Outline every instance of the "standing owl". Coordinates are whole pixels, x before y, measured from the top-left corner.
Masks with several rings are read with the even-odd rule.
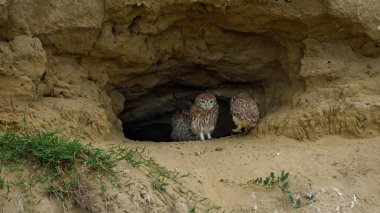
[[[208,92],[200,94],[196,97],[190,113],[191,123],[191,131],[201,139],[202,141],[205,140],[205,136],[206,134],[208,139],[211,139],[211,134],[215,128],[216,122],[217,122],[218,112],[219,107],[217,103],[216,97]]]
[[[259,118],[259,112],[258,107],[256,103],[247,93],[241,92],[242,93],[238,93],[233,97],[232,98],[230,104],[230,111],[232,115],[233,119],[234,122],[237,127],[238,128],[231,130],[236,133],[241,133],[241,129],[244,128],[246,134],[247,133],[252,129],[252,128],[257,126]]]
[[[176,98],[174,94],[173,95],[174,100],[175,98],[176,104],[176,111],[171,120],[172,131],[170,136],[172,141],[185,141],[196,140],[196,135],[194,135],[191,131],[191,126],[190,113],[192,105],[193,104],[189,101],[181,101]]]

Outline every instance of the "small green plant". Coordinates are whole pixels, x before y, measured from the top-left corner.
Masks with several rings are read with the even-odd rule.
[[[190,173],[187,173],[183,174],[179,172],[175,171],[171,171],[164,167],[159,164],[151,158],[150,159],[143,161],[144,165],[152,170],[149,172],[155,174],[155,175],[160,177],[169,179],[173,181],[174,182],[178,182],[178,179],[181,178],[186,177],[190,175]]]
[[[257,178],[253,180],[248,181],[247,183],[249,184],[253,184],[260,185],[266,188],[269,188],[279,182],[280,182],[283,184],[279,187],[286,187],[287,189],[288,184],[287,180],[289,175],[289,173],[285,173],[284,169],[283,171],[282,169],[281,174],[279,177],[275,177],[274,172],[271,172],[269,176],[268,176],[264,179],[260,177]]]
[[[190,209],[189,212],[190,213],[195,213],[195,211],[196,207],[194,207]]]
[[[197,205],[201,205],[201,206],[205,207],[205,212],[209,212],[212,210],[220,210],[221,208],[221,206],[216,205],[209,200],[208,198],[201,196],[192,190],[185,187],[182,184],[178,184],[180,185],[174,190],[183,195],[186,199],[190,201],[194,204],[193,211],[195,212]]]
[[[162,190],[162,191],[166,189],[166,186],[170,185],[169,184],[165,179],[165,177],[163,177],[156,173],[148,173],[148,177],[150,177],[152,181],[152,184],[153,188],[160,190]]]
[[[120,146],[118,147],[109,149],[109,154],[113,155],[117,161],[125,160],[125,161],[133,167],[136,168],[140,168],[140,167],[145,161],[145,160],[142,155],[145,151],[145,148],[140,148],[142,149],[136,148],[131,148]]]
[[[274,174],[274,172],[271,172],[270,175],[263,179],[263,178],[259,177],[253,180],[248,181],[247,184],[253,184],[261,186],[268,189],[269,188],[277,184],[279,184],[279,188],[288,202],[292,207],[297,208],[301,207],[301,198],[299,194],[295,195],[294,194],[293,192],[289,191],[289,183],[288,181],[289,173],[282,170],[279,176],[277,178]],[[314,193],[310,192],[305,198],[309,201],[309,203],[314,201],[315,197]]]

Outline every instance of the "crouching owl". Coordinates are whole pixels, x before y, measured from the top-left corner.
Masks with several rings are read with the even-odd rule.
[[[196,97],[190,113],[191,125],[191,131],[201,139],[202,141],[205,140],[205,134],[209,140],[211,138],[211,133],[214,131],[217,120],[219,107],[217,103],[216,97],[208,92],[200,94]]]
[[[181,101],[176,98],[174,94],[173,95],[173,96],[176,102],[176,111],[171,120],[172,131],[170,136],[172,141],[187,141],[196,140],[196,135],[194,135],[191,131],[191,126],[190,113],[192,105],[193,104],[189,101]]]
[[[237,133],[241,133],[244,127],[245,133],[248,133],[252,128],[257,126],[259,118],[259,112],[258,107],[256,103],[247,93],[241,92],[242,93],[238,93],[233,97],[232,98],[230,104],[230,113],[232,114],[233,120],[237,128],[232,130],[233,132]]]

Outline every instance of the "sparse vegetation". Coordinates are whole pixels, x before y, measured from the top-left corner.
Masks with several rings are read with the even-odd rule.
[[[279,185],[279,188],[288,202],[292,207],[297,208],[301,207],[301,198],[300,193],[296,193],[296,194],[290,191],[289,190],[289,183],[288,181],[289,173],[282,170],[279,176],[275,176],[274,172],[271,172],[270,175],[264,178],[259,177],[255,179],[248,181],[247,184],[252,185],[250,184],[258,185],[264,187],[268,189],[277,184]],[[303,197],[308,200],[309,203],[314,202],[315,196],[313,192],[309,192],[306,196]]]
[[[175,187],[175,191],[183,195],[187,200],[191,201],[191,204],[195,206],[190,210],[190,212],[196,212],[196,206],[199,205],[200,205],[206,208],[203,210],[206,212],[210,212],[213,210],[219,210],[223,207],[216,205],[207,198],[199,195],[192,190],[185,187],[181,184],[179,184],[179,185],[176,189]]]
[[[152,184],[153,188],[160,190],[165,190],[165,187],[170,184],[165,180],[165,177],[160,177],[159,174],[156,174],[150,173],[149,172],[148,177],[150,177],[152,181]]]
[[[33,133],[26,131],[18,132],[7,130],[4,135],[0,139],[0,161],[5,165],[13,165],[19,163],[34,162],[56,176],[60,175],[65,172],[74,170],[81,166],[85,166],[91,170],[100,170],[108,173],[114,165],[115,161],[110,154],[103,150],[88,146],[83,145],[76,140],[60,137],[54,132],[37,132]]]
[[[69,200],[74,202],[85,208],[90,208],[89,203],[86,203],[87,192],[86,185],[87,178],[85,174],[95,171],[100,172],[104,175],[112,173],[112,169],[115,165],[118,159],[108,151],[81,144],[78,140],[61,137],[55,132],[51,132],[29,131],[24,125],[21,131],[17,131],[9,129],[0,137],[0,163],[7,168],[14,168],[25,163],[36,168],[36,179],[30,183],[32,185],[38,183],[47,183],[46,192],[55,196],[65,203]],[[26,195],[28,190],[23,190]],[[11,185],[17,186],[17,182]],[[31,187],[20,187],[24,189]]]
[[[188,201],[194,204],[202,203],[206,198],[197,200],[194,191],[191,197],[188,196],[188,190],[178,179],[188,177],[191,173],[182,173],[175,171],[171,171],[160,165],[151,158],[145,158],[144,154],[145,148],[130,148],[125,146],[113,147],[106,149],[102,149],[80,143],[80,140],[62,137],[58,132],[45,132],[29,130],[24,117],[21,130],[5,129],[0,137],[0,164],[10,171],[21,171],[25,164],[34,169],[33,176],[18,183],[12,183],[9,185],[21,188],[24,196],[29,203],[35,204],[39,201],[28,195],[32,187],[38,184],[42,184],[48,194],[58,198],[67,207],[68,202],[76,204],[85,209],[91,211],[91,201],[89,197],[90,183],[96,183],[100,184],[101,190],[106,191],[104,181],[117,179],[115,168],[120,161],[124,161],[133,167],[144,172],[151,181],[153,188],[164,192],[169,184],[174,184],[176,189],[181,187],[181,190],[175,190],[188,199]],[[0,190],[6,186],[4,178],[0,176]],[[28,183],[28,186],[20,185],[22,183]]]

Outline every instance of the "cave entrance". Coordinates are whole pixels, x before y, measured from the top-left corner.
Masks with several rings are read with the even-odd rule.
[[[123,129],[125,137],[133,140],[142,141],[167,142],[172,141],[170,136],[172,131],[171,120],[176,111],[175,103],[176,103],[171,93],[167,93],[167,101],[163,101],[160,106],[150,109],[153,111],[147,111],[145,116],[137,119],[128,119],[123,122]],[[229,98],[216,95],[219,107],[218,118],[216,126],[212,136],[214,138],[229,136],[234,125],[232,118],[229,113]],[[195,98],[195,91],[199,90],[188,91],[188,93],[194,94],[194,95],[184,95],[184,93],[176,93],[176,97],[181,101],[189,101],[193,103]],[[166,99],[166,97],[162,97],[162,99]]]
[[[215,131],[211,136],[217,138],[230,135],[234,125],[229,110],[230,99],[237,91],[242,90],[249,93],[258,103],[260,114],[262,118],[274,108],[288,101],[286,98],[290,96],[284,93],[291,93],[290,85],[295,82],[294,87],[301,85],[297,83],[303,46],[302,40],[283,32],[273,34],[271,30],[263,31],[259,28],[257,33],[249,32],[243,32],[213,22],[214,17],[203,17],[193,16],[189,14],[189,18],[184,18],[175,23],[165,31],[144,37],[145,32],[137,33],[139,29],[134,27],[132,32],[123,32],[125,25],[115,26],[116,37],[120,35],[136,36],[136,40],[123,46],[123,55],[117,58],[118,65],[108,67],[115,70],[110,77],[110,86],[123,94],[125,98],[124,111],[118,116],[123,124],[125,137],[133,140],[150,141],[170,141],[171,125],[171,119],[175,111],[175,102],[172,95],[174,92],[178,98],[193,102],[195,97],[209,89],[217,98],[220,109]],[[140,19],[135,26],[145,22]],[[136,46],[132,45],[136,41]]]
[[[169,81],[149,89],[144,89],[141,81],[134,81],[139,83],[135,83],[130,87],[119,88],[119,91],[123,93],[126,99],[124,110],[119,117],[123,124],[123,129],[125,137],[133,140],[140,141],[171,142],[172,140],[170,136],[172,131],[171,120],[176,111],[176,102],[172,93],[181,101],[189,101],[193,103],[196,96],[202,92],[209,91],[215,95],[217,99],[219,107],[218,118],[216,126],[212,136],[214,138],[218,138],[230,136],[235,125],[230,114],[230,98],[237,92],[242,90],[248,92],[256,101],[260,107],[264,100],[264,84],[268,84],[266,80],[262,81],[258,80],[256,81],[236,82],[223,79],[217,76],[217,73],[211,73],[207,74],[210,83],[214,79],[215,84],[199,82],[193,79],[198,79],[197,75],[206,76],[195,71],[182,81],[175,77],[171,77]],[[179,76],[183,78],[184,74]]]

